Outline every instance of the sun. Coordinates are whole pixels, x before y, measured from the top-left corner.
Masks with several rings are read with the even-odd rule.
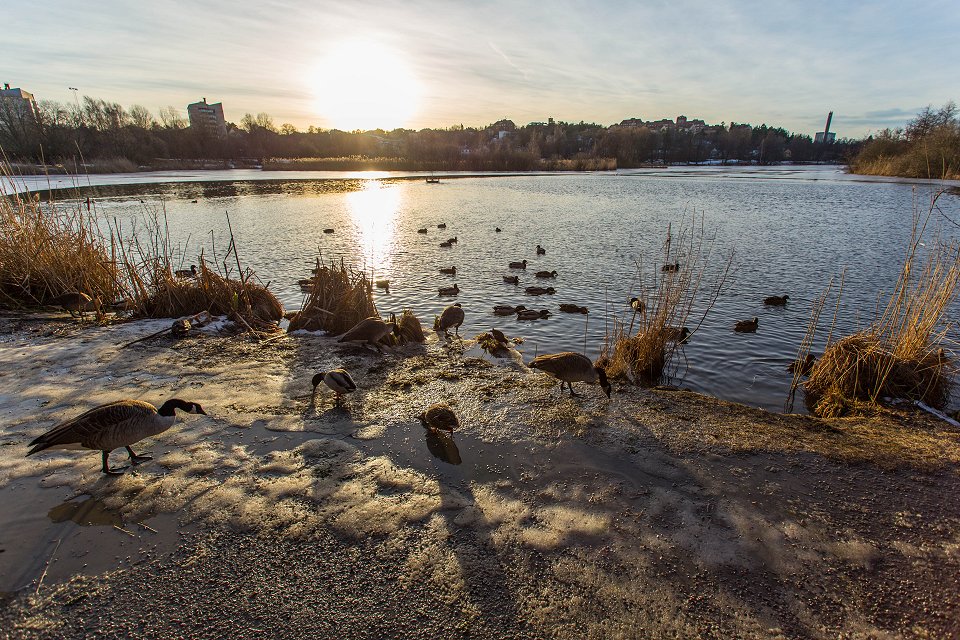
[[[373,41],[350,41],[337,44],[319,64],[313,80],[317,113],[328,127],[348,131],[378,129],[389,130],[408,125],[419,106],[421,91],[417,78],[400,53]]]

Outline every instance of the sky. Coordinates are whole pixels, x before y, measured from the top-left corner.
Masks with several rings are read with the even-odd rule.
[[[33,93],[36,98],[72,103],[86,95],[125,105],[141,104],[154,113],[171,104],[185,115],[188,102],[222,102],[227,121],[239,122],[245,113],[267,112],[277,124],[345,129],[483,126],[505,117],[519,124],[549,119],[609,125],[631,117],[654,120],[684,115],[712,123],[765,123],[808,135],[822,129],[828,111],[834,111],[832,130],[840,137],[858,137],[889,127],[902,126],[923,107],[960,99],[960,75],[954,66],[960,55],[960,2],[932,0],[910,2],[794,1],[522,1],[252,1],[96,0],[92,2],[3,0],[0,4],[0,80]]]

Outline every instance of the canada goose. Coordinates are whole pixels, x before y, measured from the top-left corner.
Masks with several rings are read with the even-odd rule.
[[[543,270],[545,271],[540,271],[536,272],[535,277],[543,279],[550,278],[556,278],[559,273],[555,270],[551,271],[547,271]]]
[[[682,327],[666,326],[662,329],[665,340],[681,343],[686,343],[691,333],[688,327],[684,326]]]
[[[549,317],[550,313],[549,310],[544,309],[539,311],[531,309],[529,310],[523,309],[517,312],[517,320],[536,320]]]
[[[680,267],[680,262],[675,262],[677,263],[663,265],[661,269],[662,272],[675,272],[679,271]]]
[[[584,355],[574,352],[563,352],[555,354],[547,354],[536,357],[528,367],[542,370],[560,380],[562,391],[564,381],[568,384],[571,395],[576,396],[572,386],[572,382],[598,383],[609,398],[612,390],[611,386],[607,379],[605,371],[602,367],[594,365],[592,361]]]
[[[375,281],[375,285],[377,288],[386,289],[389,293],[390,281],[387,279],[381,279]]]
[[[523,305],[516,306],[504,305],[496,305],[493,309],[494,314],[500,316],[504,316],[513,315],[518,313],[526,309]]]
[[[527,287],[525,290],[526,294],[531,295],[553,294],[557,291],[552,287],[546,287],[546,288],[534,286],[535,287]]]
[[[331,234],[335,232],[335,229],[331,228],[325,228],[323,231],[324,234]]]
[[[501,228],[497,227],[496,226],[495,231],[496,233],[500,233],[502,231]]]
[[[545,255],[545,249],[544,249],[538,244],[536,248],[536,254],[539,255]]]
[[[113,450],[122,447],[126,448],[133,465],[152,459],[150,456],[139,456],[131,449],[131,445],[145,438],[159,434],[172,427],[176,419],[175,410],[206,415],[199,404],[174,398],[168,400],[158,409],[151,404],[140,400],[125,399],[101,405],[62,423],[30,442],[28,446],[32,447],[27,456],[49,449],[83,449],[100,450],[102,454],[102,473],[117,475],[123,472],[109,468],[108,454]]]
[[[446,229],[447,226],[446,223],[441,223],[437,225],[438,230],[439,229]]]
[[[588,314],[588,308],[584,306],[580,306],[575,304],[561,303],[559,306],[560,310],[567,313],[573,313]]]
[[[810,371],[815,363],[816,359],[815,355],[808,353],[802,362],[796,360],[790,363],[787,368],[788,371],[794,374],[800,373],[800,375],[807,375]]]
[[[455,237],[447,239],[447,242],[451,244],[453,244],[458,243],[458,239],[455,235]]]
[[[442,248],[451,248],[452,246],[452,244],[448,241],[444,241],[446,242],[442,242],[438,245]]]
[[[525,259],[519,262],[515,261],[509,263],[509,268],[514,269],[526,269],[527,264],[527,260]]]
[[[443,296],[449,296],[458,295],[460,290],[456,282],[452,287],[440,287],[438,290],[438,295]]]
[[[505,283],[517,285],[519,284],[519,277],[514,275],[515,276],[505,276],[507,275],[503,276],[503,280]]]
[[[452,275],[456,275],[456,268],[457,267],[454,266],[447,268],[440,268],[439,271],[440,273],[445,274]]]
[[[645,303],[637,298],[635,297],[630,299],[630,305],[632,309],[636,312],[641,313],[645,313]]]
[[[764,305],[773,306],[785,306],[789,298],[788,294],[781,296],[771,296],[764,298],[763,303]]]
[[[95,311],[97,304],[89,295],[81,292],[68,292],[60,295],[46,301],[46,306],[59,307],[69,312],[72,318],[77,314],[82,318],[85,311]]]
[[[417,233],[422,234],[427,234],[428,232],[427,228],[421,228],[419,229],[418,229]]]
[[[196,265],[191,265],[189,270],[176,270],[173,275],[177,278],[184,279],[198,276],[198,271]]]
[[[376,316],[365,318],[345,333],[338,340],[338,342],[359,342],[369,344],[373,346],[380,352],[382,352],[379,342],[382,338],[392,332],[399,337],[400,333],[396,321],[386,322]]]
[[[758,327],[758,319],[759,318],[755,317],[751,320],[747,320],[739,321],[735,324],[734,330],[737,332],[747,332],[751,333],[756,331]]]
[[[312,383],[315,395],[318,386],[321,382],[336,393],[335,405],[340,407],[343,394],[352,393],[357,389],[356,385],[348,371],[342,368],[341,368],[315,374],[312,379]]]
[[[465,316],[460,303],[456,303],[445,308],[441,314],[439,320],[439,329],[443,331],[445,335],[449,335],[449,328],[454,327],[456,335],[458,335],[459,326],[463,323]]]
[[[455,428],[459,429],[460,425],[458,418],[450,406],[445,403],[434,403],[418,416],[425,428],[430,429],[442,430],[452,432]]]

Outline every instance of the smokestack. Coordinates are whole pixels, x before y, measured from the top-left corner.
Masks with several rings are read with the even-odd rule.
[[[831,110],[828,114],[828,116],[824,132],[824,139],[826,142],[827,135],[829,132],[832,119],[833,113]]]

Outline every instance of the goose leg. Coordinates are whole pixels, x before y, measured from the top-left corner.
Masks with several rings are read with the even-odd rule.
[[[108,462],[109,451],[103,450],[102,453],[102,473],[109,475],[122,475],[124,470],[115,470],[110,468]]]
[[[135,465],[150,460],[152,460],[152,456],[140,456],[136,455],[130,446],[125,446],[126,449],[130,457],[131,464]]]
[[[572,384],[572,382],[568,382],[570,392],[571,396],[577,396],[580,394],[576,394],[573,389]]]

